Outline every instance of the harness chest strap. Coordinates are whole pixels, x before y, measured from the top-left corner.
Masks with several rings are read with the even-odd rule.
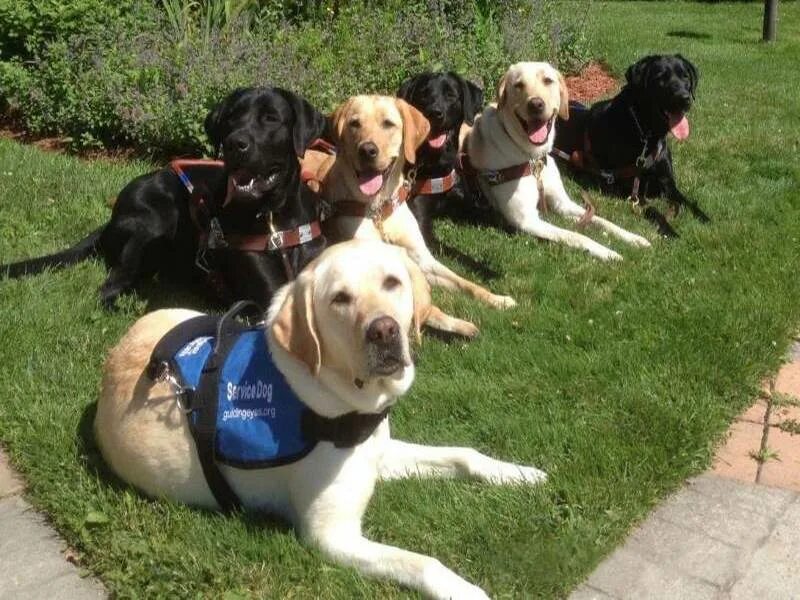
[[[458,181],[458,174],[454,168],[452,171],[443,177],[420,180],[413,186],[411,191],[412,195],[427,195],[448,192]]]
[[[544,187],[541,175],[547,163],[547,156],[516,165],[496,170],[479,170],[472,165],[468,154],[463,153],[458,156],[463,171],[472,177],[479,176],[490,186],[495,186],[529,176],[534,176],[536,180],[539,196],[537,207],[541,212],[547,212],[547,205],[544,195]]]

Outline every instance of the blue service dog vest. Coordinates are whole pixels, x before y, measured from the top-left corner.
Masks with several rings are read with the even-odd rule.
[[[313,449],[316,442],[306,438],[301,427],[303,413],[308,410],[295,394],[273,362],[267,346],[263,327],[238,332],[221,363],[217,387],[217,404],[215,446],[215,458],[220,462],[241,468],[262,468],[290,463],[300,459]],[[174,363],[178,369],[183,386],[197,390],[202,371],[214,347],[215,337],[201,336],[188,342],[174,355]],[[190,415],[193,423],[197,422],[198,410],[194,409]]]
[[[145,373],[154,381],[171,381],[176,387],[177,402],[187,413],[198,456],[209,487],[222,510],[238,508],[241,503],[219,468],[219,462],[238,468],[265,468],[288,464],[304,457],[321,441],[331,442],[337,448],[351,448],[368,439],[390,411],[388,407],[379,413],[350,412],[333,418],[317,415],[297,397],[271,358],[263,325],[247,328],[239,319],[249,314],[260,318],[262,313],[255,303],[244,301],[236,303],[224,316],[200,315],[181,323],[165,334],[153,350]]]

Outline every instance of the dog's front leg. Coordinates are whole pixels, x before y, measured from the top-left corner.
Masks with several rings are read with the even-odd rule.
[[[689,199],[680,192],[676,185],[674,178],[670,177],[663,177],[660,182],[665,192],[667,199],[676,206],[679,207],[684,205],[688,207],[693,216],[703,223],[709,223],[710,219],[707,214],[703,211],[695,201]]]
[[[365,576],[388,579],[421,592],[427,596],[439,600],[488,600],[488,595],[481,589],[462,578],[435,558],[366,539],[362,534],[358,523],[351,523],[346,526],[340,526],[315,533],[312,543],[318,547],[333,561],[339,564],[352,567]]]
[[[460,447],[445,447],[427,446],[390,439],[386,443],[379,464],[379,474],[382,479],[396,479],[414,476],[457,477],[471,477],[495,484],[536,484],[546,480],[546,473],[534,467],[515,464],[494,459],[470,448]]]

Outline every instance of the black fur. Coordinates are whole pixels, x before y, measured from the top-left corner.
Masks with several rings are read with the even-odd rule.
[[[702,222],[708,222],[709,218],[695,202],[685,197],[677,188],[672,157],[667,142],[669,127],[668,113],[687,113],[694,101],[700,73],[693,64],[681,55],[652,55],[643,58],[627,69],[626,84],[617,96],[610,100],[595,103],[587,110],[572,110],[568,121],[558,120],[555,147],[568,153],[584,148],[584,136],[588,132],[592,154],[599,168],[611,171],[635,164],[645,145],[647,154],[651,153],[660,141],[667,146],[659,160],[641,174],[640,196],[645,199],[664,196],[676,212],[684,205]],[[677,235],[664,216],[652,206],[646,206],[644,215],[657,225],[662,235],[671,236]],[[620,180],[612,186],[603,186],[609,191],[626,197],[631,193],[633,177]],[[643,141],[636,119],[644,135]]]
[[[430,138],[446,132],[448,138],[440,149],[432,148],[426,141],[417,151],[416,176],[418,180],[446,176],[457,166],[459,134],[462,123],[473,124],[475,116],[482,110],[484,100],[483,91],[477,86],[452,72],[426,72],[405,81],[399,88],[397,95],[422,112],[431,124]],[[438,194],[422,195],[409,199],[409,205],[417,220],[426,242],[431,247],[435,242],[432,221],[436,216],[447,216],[462,219],[466,218],[465,187],[460,181],[450,191]]]
[[[322,134],[327,120],[302,98],[279,88],[240,88],[225,98],[206,118],[205,127],[212,144],[223,151],[225,162],[224,171],[191,167],[187,172],[194,185],[203,189],[212,215],[217,217],[225,234],[264,233],[266,215],[272,212],[275,229],[286,230],[317,219],[319,208],[316,196],[301,183],[298,157],[312,140]],[[120,294],[129,291],[145,278],[158,274],[162,278],[188,283],[205,281],[205,274],[195,264],[199,238],[189,210],[189,194],[172,169],[164,169],[137,177],[124,187],[117,199],[108,223],[68,250],[48,256],[0,267],[0,276],[16,277],[74,263],[94,255],[102,256],[110,272],[100,289],[101,301],[111,307]],[[230,249],[216,249],[207,253],[206,260],[221,273],[230,296],[219,300],[251,299],[266,307],[272,295],[287,279],[286,270],[278,252],[247,252]],[[319,238],[286,251],[293,270],[297,272],[325,248],[325,239]],[[235,191],[233,199],[224,207],[229,178],[244,185],[254,177],[252,189]],[[278,180],[271,184],[267,179],[275,172]]]

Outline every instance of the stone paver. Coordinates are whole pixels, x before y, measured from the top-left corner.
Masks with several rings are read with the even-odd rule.
[[[581,587],[575,591],[569,600],[646,599],[658,600],[745,599],[799,598],[800,594],[800,571],[797,567],[797,558],[800,554],[800,495],[792,491],[728,480],[709,473],[688,482],[684,488],[671,497],[631,534],[625,544],[604,561]],[[774,585],[769,582],[773,574],[778,579]],[[768,565],[773,560],[781,565]]]
[[[800,435],[790,433],[771,427],[767,441],[767,445],[770,451],[776,453],[776,457],[765,462],[759,477],[759,483],[766,485],[776,486],[800,491]]]
[[[78,569],[64,558],[64,544],[47,524],[42,516],[35,512],[19,494],[23,488],[20,478],[10,470],[4,453],[0,449],[0,598],[18,600],[51,598],[61,600],[93,600],[107,597],[104,588],[94,580],[80,577]]]
[[[800,501],[795,501],[782,516],[774,532],[767,541],[754,555],[745,574],[731,589],[730,598],[737,600],[766,599],[775,600],[796,600],[800,594],[800,568],[798,568],[798,560],[800,556]]]
[[[793,434],[778,427],[788,420],[800,421],[800,407],[777,403],[772,391],[800,400],[800,342],[795,342],[789,354],[789,363],[783,366],[774,380],[764,385],[764,395],[736,419],[716,456],[710,472],[688,482],[683,489],[666,500],[571,596],[571,600],[645,599],[786,600],[800,599],[800,434]],[[763,448],[762,464],[752,457]]]
[[[751,456],[759,451],[763,435],[763,425],[746,421],[737,421],[732,425],[727,439],[723,447],[718,451],[713,464],[713,472],[718,475],[742,481],[755,482],[758,466],[758,462]]]

